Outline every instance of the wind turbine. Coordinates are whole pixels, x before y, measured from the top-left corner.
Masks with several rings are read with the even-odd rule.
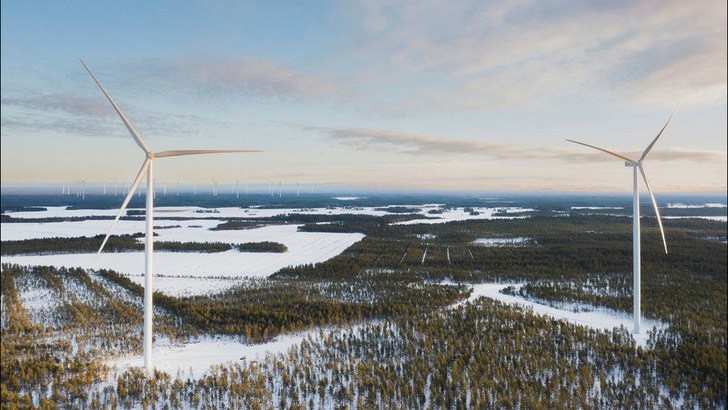
[[[677,106],[669,118],[666,123],[654,139],[647,147],[642,154],[638,161],[615,153],[611,151],[591,145],[568,139],[567,141],[589,147],[603,152],[625,161],[625,167],[633,167],[633,301],[634,331],[635,335],[640,333],[641,320],[641,255],[639,189],[639,184],[638,171],[642,175],[650,196],[655,211],[663,242],[665,253],[668,253],[666,241],[660,213],[652,190],[643,167],[644,161],[656,142],[662,134],[677,110]]]
[[[213,179],[213,196],[217,196],[217,186],[218,184],[214,178]]]
[[[87,177],[81,180],[82,188],[82,199],[86,200],[85,199],[85,190],[86,182],[89,177]]]
[[[152,309],[153,304],[152,297],[152,286],[153,266],[152,262],[153,250],[153,187],[154,183],[153,172],[153,159],[158,158],[203,154],[245,152],[261,152],[257,150],[179,150],[165,151],[154,153],[147,146],[106,91],[82,60],[81,62],[111,104],[135,141],[144,152],[146,157],[139,172],[136,177],[133,184],[97,253],[98,254],[102,251],[115,225],[131,199],[142,178],[146,173],[147,179],[146,205],[145,260],[144,322],[144,365],[148,373],[152,371],[152,361],[151,357],[152,349],[153,326]]]
[[[236,198],[239,198],[239,181],[240,180],[236,179],[236,186],[235,184],[236,190]]]
[[[179,183],[180,179],[179,177],[176,183],[176,196],[179,196]]]

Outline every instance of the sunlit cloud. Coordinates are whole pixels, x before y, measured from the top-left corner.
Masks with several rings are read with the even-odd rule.
[[[518,144],[510,144],[476,140],[446,138],[438,136],[358,128],[339,128],[305,127],[305,129],[318,132],[345,146],[358,150],[367,150],[385,152],[395,152],[411,155],[444,156],[457,155],[473,155],[484,156],[498,160],[555,160],[569,162],[605,162],[614,161],[614,158],[597,151],[589,152],[587,147],[583,150],[567,147],[570,143],[563,141],[564,148],[542,147],[528,147]],[[654,149],[648,158],[652,161],[686,161],[700,163],[726,163],[726,152],[693,150],[677,148],[666,149]],[[622,154],[631,158],[639,158],[642,152],[627,152]]]

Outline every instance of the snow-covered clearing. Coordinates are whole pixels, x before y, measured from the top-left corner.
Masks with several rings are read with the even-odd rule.
[[[487,246],[514,246],[522,244],[527,244],[533,241],[533,238],[521,237],[515,237],[511,238],[479,238],[472,242],[476,245]]]
[[[724,208],[728,207],[728,205],[719,203],[692,204],[674,203],[669,203],[666,208],[694,209],[692,208]]]
[[[466,301],[473,301],[481,297],[486,297],[498,300],[503,303],[517,305],[530,309],[536,314],[543,315],[566,321],[577,325],[589,327],[596,329],[610,331],[615,328],[624,327],[629,330],[637,345],[645,348],[649,335],[646,333],[654,327],[661,329],[667,327],[663,323],[642,318],[642,333],[638,334],[632,333],[633,325],[633,319],[632,315],[617,312],[604,308],[598,308],[589,312],[580,311],[576,312],[557,308],[527,300],[523,298],[500,293],[504,288],[511,286],[518,288],[523,285],[496,284],[488,283],[486,284],[475,284],[471,295]]]
[[[200,376],[212,366],[237,362],[244,358],[249,362],[262,358],[269,353],[274,355],[280,353],[284,354],[310,336],[326,335],[336,331],[345,331],[350,328],[325,328],[312,330],[294,335],[285,335],[277,337],[265,344],[250,345],[242,343],[231,337],[208,338],[182,345],[172,345],[168,341],[157,344],[153,350],[154,365],[159,369],[173,376],[178,372],[187,373],[191,367],[195,376]],[[588,312],[575,312],[551,307],[521,298],[500,293],[501,290],[509,286],[520,287],[517,285],[487,283],[489,284],[474,284],[471,296],[467,299],[450,306],[453,308],[467,302],[472,302],[484,296],[507,304],[516,305],[532,310],[536,314],[547,316],[579,325],[607,331],[622,327],[629,329],[633,328],[632,316],[605,309],[600,309]],[[655,326],[659,329],[666,326],[661,323],[643,319],[643,333],[636,335],[631,333],[637,345],[645,348],[648,338],[647,332]],[[143,367],[143,359],[141,355],[118,358],[109,365],[116,365],[119,371],[132,367]],[[353,327],[370,326],[379,322],[375,321],[367,325],[357,325]],[[456,285],[450,281],[442,283]]]
[[[571,209],[578,210],[608,210],[606,209],[615,210],[620,210],[625,208],[623,207],[616,207],[596,206],[572,206]]]
[[[440,209],[436,204],[422,207],[422,212],[428,217],[437,219],[416,219],[394,223],[403,225],[444,223],[456,221],[473,220],[508,219],[525,218],[529,217],[529,215],[517,215],[533,211],[535,209],[517,207],[501,208],[473,208],[474,213],[467,211],[463,208],[450,209],[446,209],[440,214],[426,214],[431,210]],[[505,216],[502,213],[514,214]],[[497,213],[502,215],[493,215]]]
[[[697,219],[702,219],[714,221],[724,222],[728,222],[728,216],[664,216],[663,219],[684,219],[688,218]]]
[[[212,231],[204,228],[216,226],[219,221],[199,220],[195,221],[182,221],[179,228],[162,229],[155,231],[160,235],[154,240],[188,242],[192,241],[237,243],[270,241],[282,243],[289,248],[286,253],[249,253],[232,250],[218,253],[195,253],[154,252],[155,288],[171,295],[205,294],[226,289],[235,284],[235,278],[252,277],[266,277],[284,267],[325,261],[339,254],[354,243],[362,239],[365,235],[357,233],[317,233],[297,231],[298,225],[277,225],[245,230]],[[2,256],[2,262],[24,265],[42,265],[76,267],[87,269],[111,269],[126,275],[139,284],[143,284],[144,262],[143,251],[135,252],[91,254],[73,254],[18,256]],[[108,230],[109,221],[87,221],[83,235],[92,236]],[[120,221],[115,232],[131,233],[143,230],[143,221]],[[45,231],[51,237],[63,232],[71,222],[44,224],[53,226]],[[7,225],[36,225],[24,223],[20,224],[2,224],[3,228]],[[202,225],[203,228],[194,228],[189,225]],[[99,233],[93,229],[104,229]],[[3,230],[3,239],[7,238]],[[90,222],[104,223],[99,225]]]
[[[292,346],[297,345],[309,334],[313,335],[314,331],[294,335],[278,336],[268,343],[253,345],[245,344],[232,337],[204,338],[202,340],[180,346],[162,343],[155,346],[152,351],[153,365],[159,370],[174,376],[178,372],[189,374],[190,369],[195,376],[200,376],[214,365],[227,365],[246,359],[247,363],[264,358],[268,354],[286,354]],[[117,368],[120,373],[131,367],[143,368],[144,364],[142,355],[122,357],[109,362],[109,366]]]

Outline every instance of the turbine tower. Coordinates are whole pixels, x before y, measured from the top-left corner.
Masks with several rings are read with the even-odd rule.
[[[213,179],[213,196],[217,196],[217,186],[218,184],[214,178]]]
[[[82,199],[86,200],[85,199],[85,192],[86,182],[89,177],[87,177],[81,180],[82,188]]]
[[[151,356],[152,350],[153,325],[152,310],[152,286],[153,266],[152,262],[153,250],[153,205],[154,191],[153,160],[157,158],[204,154],[242,152],[261,152],[257,150],[179,150],[156,152],[152,152],[143,141],[118,107],[87,66],[81,60],[82,64],[109,101],[133,138],[137,144],[145,152],[145,159],[140,170],[134,181],[130,190],[100,247],[97,254],[102,251],[115,225],[124,211],[145,174],[147,178],[146,206],[145,259],[144,323],[144,365],[147,372],[152,372],[152,360]]]
[[[589,147],[600,151],[625,161],[625,167],[633,167],[633,304],[634,326],[634,333],[639,335],[641,324],[641,252],[639,190],[639,184],[638,171],[642,175],[650,196],[655,211],[663,242],[665,253],[668,253],[666,241],[660,213],[652,190],[643,167],[644,162],[647,156],[673,117],[677,109],[677,106],[659,133],[643,152],[638,161],[615,153],[611,151],[591,145],[568,139],[567,141]]]

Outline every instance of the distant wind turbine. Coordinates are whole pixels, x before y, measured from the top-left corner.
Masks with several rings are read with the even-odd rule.
[[[85,192],[86,182],[89,177],[87,177],[81,180],[82,188],[82,199],[86,200],[85,199]]]
[[[661,234],[665,252],[667,254],[667,246],[663,227],[657,203],[643,167],[644,162],[648,154],[664,131],[677,110],[677,106],[659,133],[643,152],[638,161],[615,153],[611,151],[591,145],[568,139],[567,141],[589,147],[603,152],[625,161],[625,166],[633,168],[633,299],[634,333],[640,334],[641,318],[641,274],[640,219],[639,192],[639,185],[638,170],[644,180],[650,196],[656,215]]]
[[[257,150],[182,150],[164,151],[156,153],[152,152],[143,141],[118,107],[87,66],[83,61],[80,61],[111,104],[137,144],[145,152],[145,159],[139,172],[135,179],[133,184],[97,253],[102,251],[115,225],[131,199],[135,190],[146,173],[147,179],[146,207],[145,258],[145,281],[144,304],[144,365],[148,373],[152,371],[152,361],[151,357],[152,349],[153,324],[152,311],[152,286],[153,266],[152,262],[153,250],[153,187],[154,183],[153,172],[153,159],[158,158],[203,154],[245,152],[261,152]]]

